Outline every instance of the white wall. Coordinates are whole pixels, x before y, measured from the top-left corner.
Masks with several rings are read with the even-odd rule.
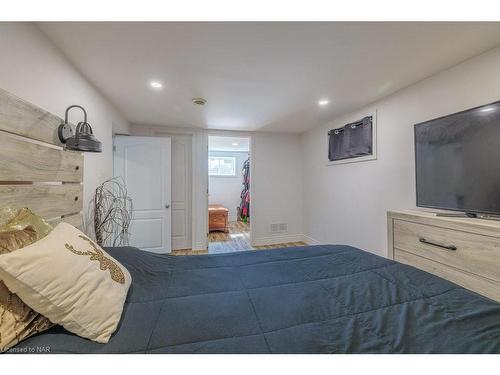
[[[107,179],[112,177],[112,143],[113,125],[115,132],[128,133],[129,125],[122,115],[80,74],[52,44],[38,28],[32,24],[26,23],[0,23],[0,87],[5,90],[54,114],[64,118],[65,109],[72,104],[79,104],[86,108],[88,115],[88,119],[96,136],[103,144],[103,150],[101,154],[86,153],[84,157],[84,211],[86,212],[89,203],[98,184]],[[70,121],[77,122],[80,118],[80,114],[76,112],[70,114]]]
[[[386,211],[390,209],[415,208],[415,180],[413,124],[498,100],[500,99],[500,48],[497,48],[413,85],[371,105],[336,119],[330,123],[302,135],[304,192],[304,233],[319,242],[350,244],[381,255],[387,255]],[[366,162],[326,166],[327,157],[326,140],[328,130],[360,118],[376,109],[378,119],[378,159]]]
[[[242,170],[244,163],[248,158],[249,152],[218,151],[209,150],[208,156],[234,157],[236,160],[236,176],[209,176],[209,204],[220,204],[229,209],[229,221],[237,221],[237,208],[240,204],[241,200],[240,196],[243,188],[243,181]]]
[[[302,150],[299,136],[294,134],[286,134],[266,133],[258,132],[252,138],[252,155],[253,167],[251,177],[251,201],[253,205],[251,213],[253,236],[255,245],[275,243],[292,242],[302,240],[303,227],[302,218],[303,213],[302,194],[303,190],[302,165]],[[279,234],[270,234],[270,227],[271,223],[287,223],[288,227],[287,233]]]

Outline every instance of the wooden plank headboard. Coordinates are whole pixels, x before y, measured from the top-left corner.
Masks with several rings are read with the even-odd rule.
[[[64,150],[57,136],[57,128],[64,120],[1,89],[0,90],[0,207],[12,207],[17,208],[28,207],[34,212],[53,224],[63,221],[68,222],[82,229],[83,223],[82,213],[83,205],[83,153]]]

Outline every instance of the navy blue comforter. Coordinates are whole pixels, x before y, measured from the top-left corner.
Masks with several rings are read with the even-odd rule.
[[[99,344],[76,336],[57,326],[14,347],[14,352],[89,353],[500,353],[500,305],[449,282],[411,267],[388,260],[349,246],[326,245],[263,251],[251,251],[219,255],[189,256],[156,255],[131,248],[112,248],[107,251],[130,270],[133,280],[119,328],[108,344]]]

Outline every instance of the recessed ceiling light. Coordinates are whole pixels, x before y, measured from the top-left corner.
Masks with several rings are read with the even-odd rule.
[[[238,143],[232,143],[232,146],[237,146],[240,144]]]
[[[318,101],[318,103],[320,106],[324,106],[328,104],[329,104],[329,100],[327,99],[322,99]]]
[[[155,81],[151,81],[150,84],[151,87],[157,89],[161,89],[163,86],[161,82]]]

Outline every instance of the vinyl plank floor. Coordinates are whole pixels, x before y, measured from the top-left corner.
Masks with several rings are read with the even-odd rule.
[[[209,232],[209,243],[208,250],[204,251],[184,250],[175,250],[171,253],[174,255],[189,255],[212,254],[221,254],[242,251],[266,249],[273,249],[286,247],[303,246],[307,244],[303,242],[295,242],[261,246],[251,246],[250,241],[250,237],[249,224],[238,221],[229,223],[229,233],[219,232]]]

